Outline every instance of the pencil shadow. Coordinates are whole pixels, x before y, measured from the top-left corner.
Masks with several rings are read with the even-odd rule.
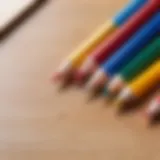
[[[149,127],[153,127],[158,126],[160,125],[160,114],[155,115],[152,119],[151,119],[149,123]]]

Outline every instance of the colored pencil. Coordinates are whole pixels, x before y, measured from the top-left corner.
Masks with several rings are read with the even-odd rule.
[[[99,44],[107,37],[113,33],[117,28],[125,23],[132,14],[133,14],[147,2],[147,0],[132,0],[127,6],[114,17],[113,18],[113,19],[106,21],[103,25],[98,28],[96,32],[83,43],[74,51],[70,54],[60,66],[53,76],[53,79],[58,81],[59,80],[64,80],[69,75],[81,65],[84,60],[93,50]]]
[[[144,72],[137,77],[126,86],[120,93],[118,97],[116,102],[117,106],[121,107],[122,106],[127,103],[133,100],[137,100],[149,93],[160,81],[160,59],[153,64]]]
[[[114,96],[123,88],[134,78],[141,73],[147,68],[156,60],[159,58],[160,58],[160,37],[156,37],[152,42],[141,51],[137,54],[137,55],[132,61],[119,71],[119,73],[117,74],[111,79],[109,84],[105,86],[107,87],[107,90],[108,92],[106,93],[112,96]]]
[[[155,97],[154,96],[153,101],[152,99],[145,111],[146,118],[150,121],[148,122],[152,122],[156,116],[160,115],[160,95],[159,95]]]
[[[145,24],[135,33],[133,37],[131,37],[129,41],[125,44],[108,60],[106,60],[104,64],[102,64],[101,68],[100,68],[94,73],[89,82],[88,84],[87,82],[87,88],[92,91],[93,91],[100,87],[100,88],[104,87],[105,83],[107,82],[116,74],[139,53],[140,50],[144,47],[156,36],[160,29],[159,22],[160,24],[160,14],[159,12],[155,14],[154,15],[154,16]]]
[[[160,1],[159,0],[155,0],[153,1],[149,1],[141,7],[141,9],[137,11],[134,15],[129,18],[127,22],[114,32],[110,37],[105,39],[90,55],[84,62],[78,71],[75,75],[75,80],[81,82],[90,74],[94,72],[99,66],[102,63],[107,59],[118,49],[136,32],[139,28],[140,27],[150,19],[153,14],[159,9],[159,5]]]

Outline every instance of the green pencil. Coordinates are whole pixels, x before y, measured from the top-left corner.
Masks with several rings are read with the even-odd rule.
[[[111,95],[115,95],[129,82],[133,79],[139,74],[142,72],[148,67],[157,59],[160,57],[160,37],[158,37],[154,39],[153,40],[149,45],[139,52],[135,58],[121,70],[118,74],[113,77],[108,85],[108,94]]]

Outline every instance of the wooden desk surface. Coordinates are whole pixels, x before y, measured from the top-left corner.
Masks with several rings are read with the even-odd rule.
[[[3,160],[59,160],[135,160],[160,160],[160,144],[159,139],[160,135],[160,131],[159,127],[151,128],[147,128],[143,119],[137,113],[124,115],[119,117],[115,115],[114,108],[106,106],[103,100],[97,100],[91,103],[86,103],[87,95],[82,89],[78,90],[73,87],[67,91],[62,93],[57,92],[56,87],[51,85],[49,81],[51,74],[56,68],[60,62],[67,54],[99,25],[111,16],[127,2],[127,0],[56,0],[51,1],[47,4],[8,38],[4,43],[0,44],[0,120],[0,159]]]

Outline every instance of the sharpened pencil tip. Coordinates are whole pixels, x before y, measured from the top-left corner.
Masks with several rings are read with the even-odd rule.
[[[77,71],[74,75],[74,81],[81,84],[83,82],[85,75],[83,72],[79,71]]]
[[[57,82],[61,80],[62,78],[62,74],[59,72],[55,72],[51,78],[52,83],[53,82]]]
[[[94,91],[89,94],[88,102],[92,101],[101,97],[102,90],[100,89],[95,91]]]
[[[106,87],[103,92],[103,95],[104,97],[107,102],[111,102],[114,98],[115,97],[111,94],[110,94],[108,89]]]

